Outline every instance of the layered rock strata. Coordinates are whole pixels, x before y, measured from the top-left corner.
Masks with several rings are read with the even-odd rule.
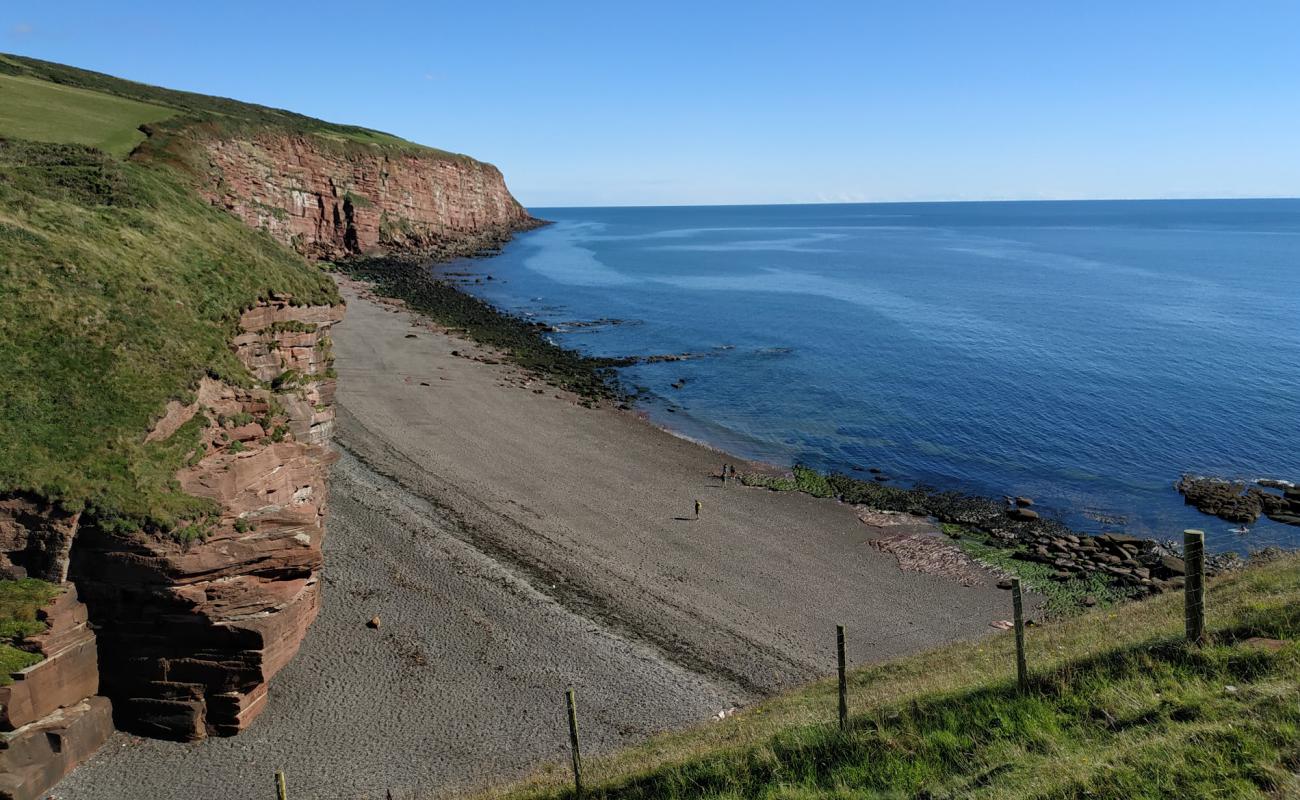
[[[99,684],[96,638],[87,623],[87,610],[72,584],[64,584],[62,592],[37,613],[47,626],[42,633],[26,638],[19,646],[45,656],[43,660],[10,676],[12,683],[0,688],[0,800],[36,800],[104,742],[113,729],[111,706],[107,698],[98,696]]]
[[[319,609],[319,575],[325,510],[327,466],[335,459],[327,447],[333,424],[333,380],[328,330],[343,314],[339,307],[299,308],[282,299],[244,313],[234,349],[259,382],[256,388],[239,388],[205,378],[191,404],[172,403],[150,436],[169,437],[198,415],[205,421],[197,445],[177,478],[182,491],[214,501],[218,516],[170,537],[111,533],[84,523],[77,535],[70,573],[86,599],[101,636],[101,670],[106,694],[113,699],[119,726],[148,735],[186,740],[238,733],[264,709],[268,682],[293,656]]]
[[[208,138],[204,142],[209,164],[203,192],[209,200],[312,258],[336,259],[379,250],[464,255],[503,243],[514,232],[536,223],[508,191],[500,171],[494,166],[467,157],[411,146],[353,147],[315,135],[267,132],[249,139]]]
[[[104,742],[113,731],[111,705],[105,697],[93,696],[66,708],[61,708],[37,721],[12,732],[0,733],[0,800],[37,800],[81,762],[90,757]]]

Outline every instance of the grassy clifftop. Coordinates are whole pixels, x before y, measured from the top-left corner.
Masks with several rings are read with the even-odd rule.
[[[1032,689],[1023,695],[1014,690],[1014,643],[1009,633],[855,671],[849,677],[851,724],[847,734],[836,730],[836,690],[829,681],[774,699],[704,728],[661,737],[641,747],[587,764],[587,796],[601,798],[1140,798],[1275,798],[1300,796],[1300,582],[1300,558],[1290,557],[1211,581],[1207,603],[1213,645],[1194,649],[1182,643],[1182,597],[1171,594],[1027,630]],[[567,765],[558,765],[531,782],[493,796],[535,799],[569,797]]]
[[[0,55],[0,133],[47,142],[87,144],[123,156],[145,138],[137,129],[143,123],[156,127],[160,144],[166,141],[167,135],[200,125],[224,135],[236,135],[271,129],[306,135],[343,147],[362,146],[456,159],[469,157],[420,145],[383,132],[357,126],[332,123],[288,111],[240,101],[153,86],[56,63],[9,54]]]
[[[251,379],[228,347],[240,312],[275,293],[288,293],[301,303],[337,303],[333,283],[319,270],[259,232],[203,202],[165,168],[125,162],[83,146],[0,140],[0,443],[0,491],[29,491],[73,507],[93,506],[102,518],[165,527],[202,511],[203,503],[178,491],[171,480],[185,455],[182,442],[144,444],[145,433],[170,399],[185,396],[205,373],[243,384]]]
[[[104,524],[165,530],[209,511],[205,502],[182,493],[172,479],[193,445],[184,434],[162,443],[145,444],[145,434],[171,398],[185,398],[205,373],[244,385],[252,379],[228,348],[241,312],[273,294],[286,294],[305,305],[340,301],[328,275],[265,235],[199,198],[186,176],[162,159],[123,159],[142,137],[138,126],[240,113],[239,125],[292,124],[342,136],[359,131],[268,109],[145,86],[45,62],[0,55],[0,251],[0,493],[28,492],[59,501],[69,509],[90,508]]]

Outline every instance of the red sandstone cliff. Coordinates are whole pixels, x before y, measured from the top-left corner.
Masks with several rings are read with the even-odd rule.
[[[329,328],[342,318],[342,307],[297,307],[279,300],[244,313],[233,348],[259,381],[259,388],[239,388],[204,378],[192,404],[172,403],[150,436],[165,439],[199,413],[208,420],[196,458],[177,477],[184,492],[216,501],[221,515],[197,542],[139,534],[123,537],[83,526],[73,552],[70,577],[80,589],[99,628],[102,676],[120,724],[143,733],[182,740],[238,733],[263,710],[269,681],[294,655],[318,611],[328,467],[336,457],[327,448],[334,418]]]
[[[187,466],[176,477],[184,492],[214,500],[219,515],[180,536],[105,531],[91,518],[26,495],[0,496],[0,578],[35,577],[64,585],[65,592],[43,611],[50,630],[24,645],[45,654],[44,661],[14,676],[14,684],[0,689],[0,798],[37,798],[103,742],[115,724],[148,735],[188,740],[239,733],[264,709],[270,679],[292,659],[320,607],[320,580],[334,392],[328,330],[342,318],[342,307],[299,307],[283,297],[245,312],[232,347],[258,382],[250,389],[204,378],[192,403],[171,402],[147,438],[165,441],[200,413],[208,422]],[[537,224],[510,194],[497,168],[469,158],[406,146],[367,147],[322,140],[315,134],[268,130],[245,139],[194,134],[208,162],[199,189],[209,200],[309,257],[334,259],[383,249],[446,256],[472,254]]]
[[[252,226],[265,229],[282,242],[311,257],[333,259],[385,249],[417,251],[463,248],[468,243],[497,244],[513,232],[536,224],[508,190],[498,168],[467,157],[427,150],[348,146],[313,135],[269,132],[249,138],[237,139],[215,137],[202,140],[210,167],[201,190],[212,202],[221,205]]]
[[[44,660],[11,676],[12,684],[0,688],[0,800],[34,800],[91,754],[105,741],[112,730],[112,709],[107,697],[98,696],[99,684],[96,637],[88,624],[86,606],[80,602],[75,586],[64,584],[64,591],[38,612],[49,627],[42,633],[25,639],[22,646],[44,656]],[[30,512],[40,505],[27,500],[10,498],[0,510],[0,522],[11,522],[14,509]],[[7,535],[21,530],[15,525],[1,525]],[[9,576],[20,576],[23,570],[12,571],[5,567],[0,573]]]
[[[48,657],[0,692],[0,730],[21,728],[54,713],[58,719],[101,689],[112,701],[119,726],[155,736],[184,739],[238,733],[263,710],[268,682],[293,656],[319,608],[319,581],[328,469],[334,458],[327,446],[333,423],[330,327],[342,318],[342,307],[298,307],[281,298],[243,313],[233,348],[259,383],[253,388],[234,387],[205,377],[192,404],[172,402],[147,438],[166,439],[199,413],[206,419],[198,449],[177,477],[183,491],[213,500],[221,511],[189,537],[106,532],[89,520],[25,496],[0,500],[0,577],[35,577],[69,584],[54,620],[40,648]],[[40,774],[61,775],[62,765],[46,752]],[[106,702],[89,709],[107,719]]]

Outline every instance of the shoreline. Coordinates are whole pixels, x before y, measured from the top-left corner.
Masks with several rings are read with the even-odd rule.
[[[373,298],[365,286],[342,280],[349,311],[332,336],[339,381],[335,441],[341,456],[331,477],[322,610],[296,657],[271,683],[267,711],[241,736],[183,745],[119,735],[57,789],[66,800],[102,800],[139,793],[166,800],[205,796],[255,796],[277,769],[285,769],[294,792],[326,800],[391,794],[397,800],[480,790],[565,762],[568,744],[563,713],[564,688],[575,686],[583,712],[584,752],[596,757],[710,719],[833,672],[835,624],[846,625],[851,664],[877,662],[995,633],[1012,612],[998,574],[968,560],[957,563],[914,553],[917,543],[946,543],[929,522],[897,513],[863,517],[855,507],[798,494],[750,490],[715,479],[723,455],[677,437],[610,402],[595,404],[551,385],[393,300]],[[1037,618],[1041,598],[1029,594],[1029,614]],[[690,513],[697,498],[704,503],[700,520]]]
[[[1034,509],[1032,499],[1004,497],[1002,502],[986,496],[916,484],[909,488],[841,473],[817,473],[833,490],[814,494],[878,511],[899,512],[928,518],[947,528],[952,539],[975,535],[980,547],[1004,551],[1008,559],[985,559],[1059,597],[1118,599],[1180,588],[1182,575],[1176,563],[1180,546],[1169,540],[1145,539],[1103,529],[1098,534],[1077,530]],[[552,325],[516,316],[460,288],[460,282],[431,271],[448,262],[406,257],[361,258],[337,265],[340,271],[367,283],[378,295],[398,299],[452,331],[463,333],[480,344],[500,350],[507,360],[562,389],[578,391],[588,407],[611,401],[627,412],[635,409],[636,393],[627,391],[616,370],[646,357],[593,357],[551,341]],[[804,469],[801,465],[764,464],[758,472],[767,488],[774,488]],[[1122,558],[1118,564],[1091,558],[1097,554],[1091,546],[1102,537],[1117,537],[1133,547],[1105,554]],[[751,461],[651,421],[646,412],[634,412],[651,426],[732,460]],[[1209,554],[1207,568],[1212,574],[1239,566],[1243,559],[1231,552]],[[1055,567],[1044,575],[1040,565]],[[683,356],[650,356],[650,360]],[[478,253],[487,258],[495,251]]]
[[[554,388],[392,300],[367,299],[365,287],[341,280],[350,309],[333,336],[339,381],[336,441],[341,457],[332,476],[322,611],[295,658],[271,685],[267,711],[240,737],[184,745],[119,736],[57,789],[68,800],[102,800],[127,794],[182,800],[196,795],[254,796],[276,769],[285,769],[295,793],[323,799],[391,794],[399,799],[486,788],[564,761],[568,745],[563,714],[564,689],[575,686],[583,709],[584,751],[596,756],[708,719],[833,672],[835,624],[847,626],[851,664],[876,662],[990,634],[1010,615],[1009,594],[996,587],[998,575],[971,563],[964,572],[904,568],[895,550],[911,538],[943,542],[930,524],[901,514],[862,519],[855,508],[802,495],[724,487],[713,477],[722,457],[607,403],[588,408],[581,395]],[[705,503],[701,519],[690,518],[695,499]]]
[[[487,789],[548,768],[561,768],[568,751],[561,703],[565,686],[577,687],[584,719],[584,751],[596,757],[710,719],[832,672],[834,623],[847,626],[851,665],[877,662],[995,633],[1010,615],[1010,596],[998,586],[1003,575],[962,554],[926,520],[900,513],[874,512],[801,493],[722,486],[715,474],[724,458],[755,475],[765,467],[676,436],[637,414],[560,389],[361,283],[339,280],[350,307],[336,334],[339,463],[332,474],[323,607],[298,656],[272,683],[266,713],[240,737],[183,745],[118,736],[58,789],[67,800],[101,800],[132,793],[181,800],[200,794],[256,794],[275,770],[285,768],[295,791],[322,799],[391,794],[396,800]],[[1030,617],[1041,617],[1043,597],[1030,594]],[[704,499],[704,515],[690,519],[692,499]]]

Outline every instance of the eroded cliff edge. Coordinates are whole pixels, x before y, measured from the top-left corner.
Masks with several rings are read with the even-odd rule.
[[[176,437],[187,444],[186,466],[176,477],[181,491],[213,501],[216,512],[170,533],[106,530],[89,514],[66,514],[32,499],[12,498],[0,505],[0,567],[7,577],[33,577],[66,585],[83,618],[88,614],[98,639],[97,680],[79,679],[80,688],[56,704],[65,705],[101,691],[113,701],[117,725],[142,734],[189,740],[241,731],[262,711],[269,680],[292,658],[318,610],[328,466],[334,459],[327,446],[333,422],[330,327],[342,318],[343,306],[294,306],[289,298],[275,298],[244,313],[232,348],[256,380],[246,387],[204,377],[191,403],[172,402],[147,438],[164,443]],[[92,651],[88,668],[73,673],[97,672]]]
[[[479,253],[536,224],[512,196],[495,166],[362,128],[328,123],[279,110],[132,83],[47,62],[5,57],[3,69],[93,95],[144,102],[157,117],[140,128],[147,136],[126,159],[82,144],[0,139],[0,433],[0,580],[41,579],[55,594],[35,611],[45,633],[5,640],[25,668],[0,676],[0,696],[0,798],[37,797],[103,741],[114,724],[147,735],[188,740],[242,731],[265,707],[269,681],[295,654],[318,609],[333,393],[329,332],[344,311],[331,279],[308,261],[386,252],[440,258]],[[109,125],[89,110],[85,126]]]
[[[430,149],[358,147],[308,134],[268,131],[243,139],[214,134],[202,135],[202,145],[208,161],[200,192],[251,226],[264,229],[278,240],[311,258],[336,259],[379,251],[422,253],[437,257],[467,255],[504,242],[513,232],[535,226],[535,221],[509,192],[499,168],[467,157]]]

